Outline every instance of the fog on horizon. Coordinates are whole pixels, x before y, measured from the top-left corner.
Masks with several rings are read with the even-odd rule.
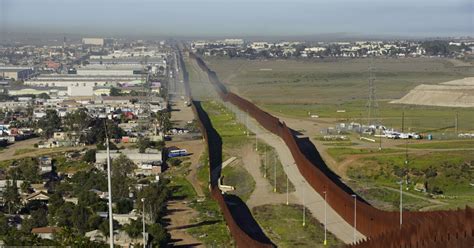
[[[3,34],[10,32],[43,33],[75,33],[109,35],[158,35],[181,36],[282,36],[343,33],[373,35],[438,36],[458,36],[474,34],[474,6],[471,0],[421,0],[411,1],[407,0],[393,1],[363,0],[334,0],[330,1],[320,0],[202,0],[81,0],[0,0],[0,29]]]

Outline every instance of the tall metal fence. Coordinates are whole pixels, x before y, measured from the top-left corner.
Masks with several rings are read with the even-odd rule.
[[[248,234],[238,225],[227,204],[222,193],[218,187],[218,180],[220,176],[220,172],[222,159],[221,148],[222,144],[219,137],[211,137],[217,135],[208,116],[201,106],[198,102],[192,101],[192,108],[194,115],[198,117],[198,123],[208,147],[209,159],[209,184],[211,196],[218,204],[229,229],[232,236],[236,243],[237,247],[256,247],[269,248],[275,246],[269,241],[256,239]],[[182,60],[182,56],[180,56],[183,72],[183,80],[186,94],[188,99],[192,99],[191,90],[189,83],[189,76],[184,66],[184,62]]]
[[[195,59],[202,70],[207,73],[211,82],[222,100],[230,102],[256,119],[259,124],[269,131],[281,137],[290,150],[300,172],[311,186],[321,195],[326,191],[328,204],[348,223],[354,223],[354,209],[357,213],[357,221],[356,228],[368,238],[350,246],[355,247],[474,247],[474,209],[467,207],[463,210],[419,212],[403,212],[403,224],[400,224],[400,212],[380,210],[357,198],[357,204],[354,204],[354,198],[337,184],[323,169],[323,165],[313,163],[305,155],[297,143],[297,139],[286,125],[277,118],[262,110],[252,103],[231,92],[227,91],[226,87],[220,82],[215,72],[209,69],[202,59],[191,52],[189,57]]]

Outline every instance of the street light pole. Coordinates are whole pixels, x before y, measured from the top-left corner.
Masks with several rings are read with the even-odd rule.
[[[403,201],[402,203],[403,197],[402,199],[403,192],[403,188],[402,183],[403,185],[403,180],[401,180],[400,183],[400,228],[402,227],[403,221]]]
[[[267,176],[267,155],[266,151],[267,149],[265,146],[264,151],[264,178],[268,177]]]
[[[354,221],[353,238],[354,245],[356,242],[356,222],[357,224],[356,219],[357,221],[356,216],[356,212],[357,202],[356,198],[357,200],[357,195],[354,194],[352,195],[354,199]]]
[[[324,215],[325,216],[324,219],[325,223],[324,224],[324,244],[326,247],[327,243],[327,193],[326,191],[322,192],[324,193],[324,197],[325,203],[324,212],[325,210]]]
[[[145,217],[145,198],[141,198],[142,203],[143,207],[142,217],[143,233],[143,247],[146,248],[146,234]]]
[[[258,151],[258,143],[257,134],[257,130],[255,130],[255,145],[256,143],[255,147],[255,151]]]
[[[106,132],[106,136],[107,156],[107,171],[108,191],[108,203],[109,231],[109,244],[110,248],[114,248],[114,241],[113,226],[113,222],[112,201],[112,192],[111,187],[112,189],[111,182],[111,169],[110,152],[109,139],[107,135],[107,128],[105,125]]]
[[[286,205],[289,205],[289,178],[287,173],[286,176],[287,174],[286,181]],[[288,169],[288,164],[287,167]]]
[[[274,192],[276,192],[276,161],[275,157],[273,157],[273,161],[274,173]]]
[[[304,181],[302,181],[303,185],[303,190],[302,188],[303,192],[303,224],[301,225],[305,226],[306,222],[305,224],[305,207],[306,209],[305,204],[305,188]]]

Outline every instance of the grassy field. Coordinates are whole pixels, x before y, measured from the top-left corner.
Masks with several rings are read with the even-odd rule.
[[[348,176],[362,183],[367,182],[371,184],[390,186],[396,188],[396,183],[400,178],[407,170],[409,177],[409,187],[411,192],[417,183],[427,185],[427,192],[435,194],[440,194],[452,199],[457,199],[454,203],[474,203],[474,192],[473,188],[470,184],[474,179],[474,153],[470,152],[456,151],[441,151],[439,152],[428,152],[417,154],[409,154],[408,165],[405,165],[405,155],[401,154],[388,154],[384,156],[373,156],[364,158],[351,165],[348,171]]]
[[[219,244],[223,247],[232,247],[232,237],[231,237],[217,203],[211,197],[208,188],[209,175],[208,158],[208,152],[206,151],[200,158],[200,162],[203,166],[198,169],[197,176],[199,181],[202,182],[203,190],[205,197],[203,201],[192,201],[190,206],[199,212],[197,219],[193,221],[197,223],[199,222],[206,223],[205,225],[199,225],[190,228],[188,232],[208,246],[211,246]],[[189,182],[184,177],[180,178],[174,180],[181,188],[175,193],[179,196],[183,196],[187,198],[195,198],[196,194]]]
[[[271,185],[275,186],[275,178],[276,180],[276,193],[286,193],[287,187],[286,183],[287,181],[287,176],[284,170],[277,153],[274,148],[266,144],[259,140],[258,145],[258,150],[261,158],[260,169],[261,173],[266,176],[266,178]],[[292,193],[295,189],[291,181],[288,181],[288,191]]]
[[[223,183],[227,185],[231,185],[235,187],[235,191],[230,192],[240,197],[244,202],[246,202],[255,188],[255,182],[252,177],[241,164],[235,164],[235,161],[233,164],[228,166],[223,169],[222,174],[224,177]]]
[[[24,154],[31,153],[37,150],[36,148],[23,148],[15,150],[14,155],[15,156]]]
[[[271,240],[279,247],[327,247],[323,245],[324,237],[324,229],[323,225],[313,218],[310,212],[306,210],[306,225],[302,226],[302,206],[298,205],[264,205],[253,208],[252,212],[257,221]],[[330,233],[328,231],[328,247],[343,247],[343,243],[337,239]]]
[[[323,118],[334,118],[353,121],[366,122],[367,110],[366,106],[368,94],[368,68],[371,63],[369,59],[309,60],[255,60],[207,58],[208,64],[230,88],[245,97],[250,99],[268,111],[294,117],[306,117],[310,114],[315,114]],[[418,84],[435,84],[474,75],[474,67],[454,67],[450,61],[443,59],[413,58],[405,59],[375,59],[373,63],[376,68],[376,91],[379,102],[378,114],[386,126],[397,128],[401,127],[401,116],[404,111],[406,127],[421,132],[429,132],[439,130],[454,130],[454,119],[458,111],[460,130],[474,130],[474,110],[466,108],[451,108],[414,106],[390,104],[389,101],[402,97]],[[337,113],[337,110],[346,110],[346,113]]]
[[[352,187],[355,191],[367,201],[374,206],[379,209],[387,210],[391,211],[395,211],[399,210],[400,198],[400,194],[396,191],[390,190],[385,188],[375,187],[365,187],[356,186]],[[403,210],[416,211],[426,207],[434,204],[425,200],[413,197],[403,193]]]
[[[327,149],[328,154],[332,157],[337,161],[340,162],[347,158],[349,155],[364,154],[373,154],[374,156],[382,154],[398,152],[401,152],[401,150],[392,149],[386,148],[381,150],[377,149],[357,149],[345,147],[331,147]]]
[[[474,140],[457,140],[459,141],[445,142],[434,142],[418,144],[408,144],[407,146],[408,148],[419,149],[465,149],[474,148]],[[405,147],[405,145],[401,145],[398,147]]]

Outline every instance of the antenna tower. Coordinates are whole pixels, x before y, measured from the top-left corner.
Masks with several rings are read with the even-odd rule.
[[[376,97],[375,76],[375,74],[374,57],[372,55],[370,63],[368,70],[369,74],[368,84],[369,82],[369,92],[367,106],[366,106],[368,110],[368,125],[375,125],[380,124],[377,119],[378,113],[378,105]]]

